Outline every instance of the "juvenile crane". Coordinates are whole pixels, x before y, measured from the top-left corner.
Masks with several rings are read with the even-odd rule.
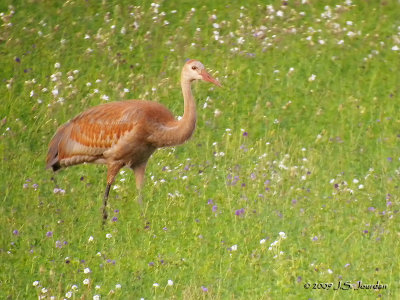
[[[146,165],[150,157],[157,148],[179,145],[188,140],[194,131],[196,123],[196,106],[191,89],[191,83],[196,80],[202,80],[221,86],[219,82],[208,73],[202,63],[196,60],[190,60],[185,63],[181,73],[181,85],[184,101],[184,115],[178,121],[166,107],[156,102],[141,100],[131,100],[107,103],[93,107],[81,113],[58,129],[49,144],[46,162],[46,168],[52,168],[54,172],[61,168],[84,163],[98,163],[107,165],[107,183],[103,203],[103,224],[107,218],[107,212],[106,207],[110,189],[118,172],[122,167],[127,166],[133,170],[136,178],[136,186],[139,192],[139,199],[144,180]]]

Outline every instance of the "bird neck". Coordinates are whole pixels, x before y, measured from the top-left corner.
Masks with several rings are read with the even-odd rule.
[[[191,89],[191,81],[182,78],[181,82],[182,92],[184,100],[184,111],[182,119],[178,121],[178,124],[176,128],[176,135],[179,139],[178,144],[182,143],[190,138],[195,129],[197,116],[196,113],[196,105]]]

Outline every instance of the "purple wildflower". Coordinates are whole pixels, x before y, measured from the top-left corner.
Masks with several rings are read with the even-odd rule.
[[[204,292],[208,292],[208,288],[204,286],[201,286],[202,291]]]
[[[386,202],[387,207],[392,206],[392,202],[391,201],[387,201],[387,204]]]
[[[216,212],[218,208],[218,206],[217,205],[213,205],[212,210],[214,212]]]
[[[246,137],[248,136],[248,132],[243,132],[243,136]]]
[[[212,199],[208,199],[207,205],[208,204],[209,205],[214,204],[213,200]]]
[[[118,218],[117,217],[113,217],[112,220],[112,222],[117,222]]]
[[[374,212],[375,210],[375,208],[373,207],[369,207],[368,209],[369,211]]]
[[[62,248],[63,244],[62,246],[62,242],[57,240],[56,243],[56,247],[58,248]]]
[[[167,227],[163,227],[163,230],[166,231],[169,229]]]
[[[15,235],[19,235],[19,231],[17,230],[13,230],[13,234]]]
[[[119,209],[115,209],[114,211],[115,213],[119,213]]]
[[[318,241],[318,237],[316,236],[314,236],[312,240],[314,241]]]
[[[240,209],[235,211],[235,215],[238,216],[243,215],[245,212],[244,208],[242,208]]]
[[[147,264],[151,267],[152,266],[154,266],[154,262],[151,262]]]
[[[390,163],[391,161],[392,163],[393,159],[392,157],[388,157],[387,159]]]
[[[52,231],[49,231],[46,233],[46,237],[52,237],[53,236],[53,232]]]

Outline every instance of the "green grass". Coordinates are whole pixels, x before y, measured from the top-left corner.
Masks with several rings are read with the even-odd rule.
[[[400,3],[396,1],[354,1],[351,6],[343,1],[286,1],[272,1],[270,8],[260,2],[218,1],[160,1],[158,8],[149,1],[71,1],[7,1],[0,2],[0,159],[0,232],[0,298],[5,299],[91,299],[97,295],[104,299],[355,299],[373,298],[394,299],[399,298],[399,223],[400,49]],[[143,207],[138,204],[133,174],[129,169],[117,177],[117,189],[111,191],[109,205],[110,221],[101,229],[101,205],[106,179],[105,166],[80,165],[52,174],[44,169],[47,145],[58,126],[85,109],[103,102],[127,99],[146,99],[162,102],[176,115],[182,115],[183,105],[179,82],[180,71],[187,58],[199,58],[224,85],[220,90],[202,82],[194,85],[194,92],[198,105],[198,124],[192,140],[181,146],[157,151],[149,161]],[[312,288],[314,283],[356,284],[384,283],[388,288],[379,290],[325,290]]]

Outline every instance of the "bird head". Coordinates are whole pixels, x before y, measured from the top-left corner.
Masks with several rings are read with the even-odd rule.
[[[221,87],[221,84],[207,72],[203,64],[200,62],[196,60],[188,60],[184,66],[182,72],[182,78],[189,81],[200,80],[210,82],[220,87]]]

